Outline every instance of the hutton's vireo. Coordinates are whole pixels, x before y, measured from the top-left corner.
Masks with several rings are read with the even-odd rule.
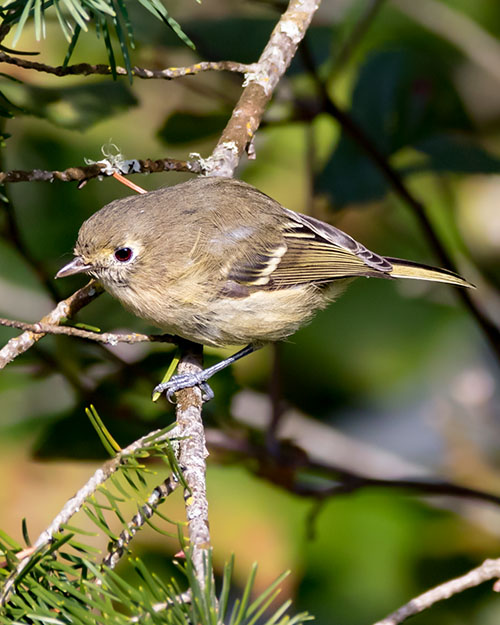
[[[250,185],[233,179],[199,177],[185,183],[114,201],[91,216],[80,228],[74,259],[59,271],[56,278],[83,272],[99,278],[106,290],[133,313],[168,332],[201,344],[216,346],[247,344],[248,348],[195,376],[176,376],[155,390],[167,391],[169,397],[179,389],[199,384],[208,396],[211,392],[205,381],[215,372],[265,343],[284,339],[310,320],[314,313],[336,298],[354,277],[411,278],[442,282],[468,287],[469,283],[452,272],[375,254],[339,229],[311,217],[293,212]]]

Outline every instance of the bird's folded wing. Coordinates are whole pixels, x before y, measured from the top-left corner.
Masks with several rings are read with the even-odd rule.
[[[286,214],[280,225],[281,236],[273,243],[261,243],[256,237],[256,244],[251,253],[233,263],[228,272],[228,279],[240,284],[268,289],[288,287],[309,283],[323,283],[338,279],[357,276],[375,275],[382,276],[391,272],[393,266],[384,258],[375,254],[343,232],[316,219],[284,209]]]

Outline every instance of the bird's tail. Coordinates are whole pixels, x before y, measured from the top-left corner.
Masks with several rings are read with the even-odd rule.
[[[390,273],[391,277],[416,279],[441,282],[464,287],[475,288],[473,284],[470,283],[457,274],[448,270],[436,268],[422,264],[396,258],[386,257],[393,267],[393,271]]]

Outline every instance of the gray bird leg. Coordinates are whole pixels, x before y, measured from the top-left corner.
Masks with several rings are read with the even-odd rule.
[[[198,373],[176,375],[166,382],[160,384],[155,387],[153,393],[161,393],[166,392],[167,398],[173,404],[173,397],[176,392],[182,389],[197,386],[201,387],[203,400],[208,401],[214,397],[214,393],[206,381],[215,374],[243,357],[250,354],[260,348],[261,346],[249,345],[244,348],[233,355]]]

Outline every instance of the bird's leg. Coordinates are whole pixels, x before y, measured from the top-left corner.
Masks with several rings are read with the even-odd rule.
[[[175,375],[169,380],[156,386],[153,392],[153,394],[166,392],[167,398],[170,402],[173,402],[173,395],[179,390],[195,386],[200,386],[203,394],[203,400],[208,401],[213,398],[214,394],[207,382],[208,379],[218,372],[245,356],[250,354],[260,348],[260,346],[249,345],[244,348],[233,355],[197,373]]]

